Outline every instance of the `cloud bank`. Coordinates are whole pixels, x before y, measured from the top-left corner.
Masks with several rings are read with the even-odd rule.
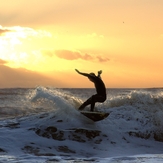
[[[46,86],[50,86],[59,87],[61,86],[61,82],[52,78],[46,76],[42,74],[32,71],[26,70],[28,69],[18,68],[20,69],[11,68],[7,66],[1,65],[6,62],[2,60],[0,60],[0,79],[0,88],[5,88],[22,87],[31,88],[35,87],[39,85]]]
[[[7,63],[7,61],[0,59],[0,65],[3,65]]]

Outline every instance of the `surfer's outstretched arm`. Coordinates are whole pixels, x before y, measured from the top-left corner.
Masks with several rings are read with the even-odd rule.
[[[81,75],[88,77],[90,77],[90,74],[81,72],[79,70],[75,69],[77,73],[79,73]]]

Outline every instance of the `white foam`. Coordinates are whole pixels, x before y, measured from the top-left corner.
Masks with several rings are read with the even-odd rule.
[[[43,106],[44,110],[47,106],[47,112],[41,113],[25,117],[6,120],[1,121],[0,134],[0,140],[1,144],[0,148],[6,152],[1,152],[0,161],[5,162],[17,162],[15,161],[24,162],[45,162],[50,159],[53,160],[58,160],[59,162],[74,161],[81,161],[90,162],[94,160],[98,162],[116,162],[125,163],[142,161],[143,162],[163,162],[163,143],[160,141],[155,141],[154,134],[157,133],[162,133],[162,127],[163,123],[162,118],[163,114],[162,107],[163,102],[161,94],[151,94],[150,92],[140,91],[134,91],[128,94],[119,96],[112,97],[112,99],[108,99],[102,106],[105,112],[111,112],[107,118],[101,121],[95,123],[91,122],[85,117],[78,112],[75,108],[75,103],[81,100],[61,90],[55,89],[50,89],[42,87],[39,87],[30,93],[29,103],[30,102],[36,107]],[[68,131],[77,129],[96,130],[101,134],[96,138],[88,139],[84,142],[75,141],[69,138]],[[60,131],[64,131],[66,139],[61,141],[50,138],[39,136],[35,133],[36,129],[45,129],[50,126],[54,126]],[[40,153],[51,153],[57,156],[36,156],[31,152],[30,154],[30,146],[32,146],[37,153],[38,149]],[[57,150],[58,146],[67,147],[72,151],[76,152],[64,153]],[[29,153],[23,152],[23,147],[29,148]],[[81,134],[81,138],[85,140],[85,136]],[[62,156],[67,155],[69,156]]]

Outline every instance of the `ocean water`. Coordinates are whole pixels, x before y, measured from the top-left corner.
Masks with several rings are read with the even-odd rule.
[[[3,162],[19,163],[28,162],[33,163],[37,162],[41,163],[68,162],[79,163],[83,162],[88,163],[92,162],[121,163],[146,163],[163,162],[163,89],[107,89],[107,100],[103,103],[96,103],[96,111],[100,111],[110,113],[108,117],[102,121],[94,122],[82,115],[77,109],[81,104],[85,100],[95,93],[95,89],[61,89],[45,87],[35,87],[37,88],[25,89],[0,89],[0,163]],[[89,106],[84,110],[90,110]]]

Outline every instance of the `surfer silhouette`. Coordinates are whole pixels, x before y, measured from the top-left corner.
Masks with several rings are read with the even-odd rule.
[[[102,70],[98,71],[98,75],[97,76],[93,73],[85,73],[78,71],[80,70],[75,69],[77,73],[79,73],[81,75],[88,77],[89,80],[94,83],[96,90],[97,94],[93,95],[87,100],[79,107],[79,110],[83,110],[87,105],[91,105],[91,109],[89,110],[94,111],[94,107],[96,102],[100,102],[101,103],[105,101],[106,99],[106,90],[105,85],[102,80],[100,74],[101,76]]]

